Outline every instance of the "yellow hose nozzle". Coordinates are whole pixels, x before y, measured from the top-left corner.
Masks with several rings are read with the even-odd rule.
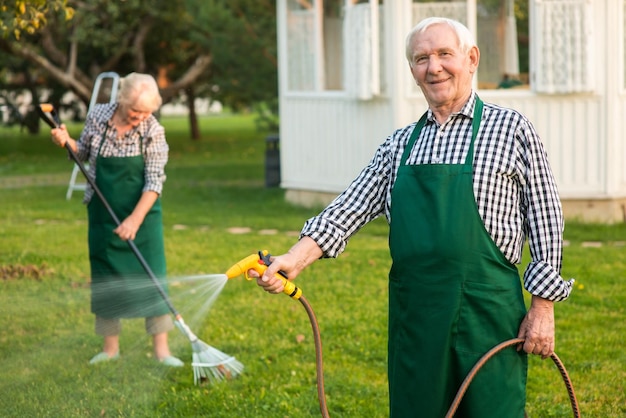
[[[258,274],[262,275],[271,263],[270,258],[270,254],[266,249],[256,254],[252,254],[237,262],[226,271],[226,276],[230,279],[237,277],[243,274],[247,280],[253,279],[246,273],[251,269],[255,270]],[[281,272],[275,276],[283,281],[284,288],[283,292],[294,299],[299,299],[302,295],[302,290],[297,287],[294,283],[288,280],[286,274]]]
[[[284,288],[283,292],[292,298],[297,300],[298,298],[299,300],[302,295],[302,290],[298,287],[291,281],[285,278],[281,277],[279,277],[283,282]]]
[[[252,254],[239,261],[229,268],[226,272],[226,276],[230,279],[237,277],[243,274],[248,281],[252,279],[248,277],[247,272],[249,269],[253,269],[260,274],[264,272],[267,266],[263,265],[264,268],[261,271],[261,263],[262,261],[258,254]]]

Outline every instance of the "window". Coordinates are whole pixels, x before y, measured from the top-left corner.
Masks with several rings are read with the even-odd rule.
[[[477,43],[481,51],[481,60],[478,71],[478,87],[482,89],[524,87],[528,87],[529,58],[528,27],[528,0],[477,0]]]
[[[287,7],[287,48],[288,86],[289,90],[316,90],[316,76],[317,70],[316,65],[315,44],[316,40],[315,21],[315,10],[312,4],[295,0],[288,0]]]
[[[368,99],[380,93],[381,65],[380,47],[382,30],[381,17],[382,0],[287,0],[287,88],[291,91],[343,91],[361,99]]]
[[[475,80],[479,89],[530,88],[539,93],[572,93],[593,91],[593,41],[593,9],[589,0],[446,0],[440,1],[412,0],[403,4],[411,7],[410,13],[414,24],[427,17],[442,16],[459,20],[473,31],[482,55]],[[339,92],[361,100],[373,98],[385,92],[383,71],[385,67],[383,0],[284,0],[286,4],[287,35],[286,86],[288,91],[309,92]],[[419,89],[412,82],[415,93]],[[626,86],[626,69],[623,80]]]
[[[344,0],[288,0],[287,7],[287,46],[288,86],[289,90],[306,91],[335,90],[341,89],[343,63],[342,8]]]
[[[593,69],[594,64],[592,47],[594,34],[593,30],[594,12],[591,1],[581,0],[531,0],[533,5],[531,17],[531,29],[535,39],[530,49],[533,65],[531,72],[531,83],[535,91],[545,93],[567,93],[590,92],[594,90]]]

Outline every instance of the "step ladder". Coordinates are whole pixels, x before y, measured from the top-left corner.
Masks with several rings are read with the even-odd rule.
[[[114,72],[103,72],[96,77],[87,113],[92,110],[93,106],[100,103],[113,103],[116,101],[120,78],[118,74]],[[86,189],[87,183],[76,182],[80,169],[77,164],[74,164],[65,198],[70,201],[74,190],[84,191]],[[89,171],[89,164],[85,164],[85,168]]]

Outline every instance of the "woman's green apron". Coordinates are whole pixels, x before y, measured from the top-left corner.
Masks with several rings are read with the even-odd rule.
[[[477,98],[473,119],[473,136],[464,164],[442,164],[406,165],[406,161],[426,121],[426,113],[419,121],[404,152],[391,199],[390,249],[393,262],[389,282],[389,361],[388,365],[391,418],[441,418],[445,415],[463,380],[477,360],[496,344],[516,336],[525,312],[518,270],[503,255],[486,231],[475,202],[472,180],[474,145],[482,116],[482,102]],[[498,354],[480,370],[463,400],[455,417],[508,418],[522,417],[524,413],[527,356],[510,349]]]
[[[121,240],[113,231],[117,226],[104,205],[95,194],[88,205],[89,225],[89,247],[92,282],[91,287],[92,291],[91,310],[96,315],[105,318],[126,318],[160,316],[168,313],[168,309],[155,286],[126,242]],[[95,183],[121,222],[130,214],[141,197],[144,184],[144,162],[143,155],[128,157],[102,157],[100,151],[107,136],[105,132],[98,151]],[[157,278],[167,292],[166,273],[160,197],[146,216],[133,241]],[[143,137],[139,144],[143,148]]]

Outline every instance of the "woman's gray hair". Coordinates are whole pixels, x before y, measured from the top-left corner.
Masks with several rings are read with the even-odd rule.
[[[472,34],[466,26],[455,20],[442,17],[430,17],[422,20],[409,32],[406,38],[406,56],[411,66],[412,64],[412,56],[413,52],[412,47],[412,41],[415,35],[422,33],[430,26],[436,24],[447,24],[453,29],[457,36],[460,50],[464,53],[467,53],[472,47],[476,45]]]
[[[156,80],[151,75],[133,72],[124,77],[120,81],[120,88],[117,100],[119,104],[124,106],[135,107],[139,110],[154,112],[161,106],[162,100]]]

